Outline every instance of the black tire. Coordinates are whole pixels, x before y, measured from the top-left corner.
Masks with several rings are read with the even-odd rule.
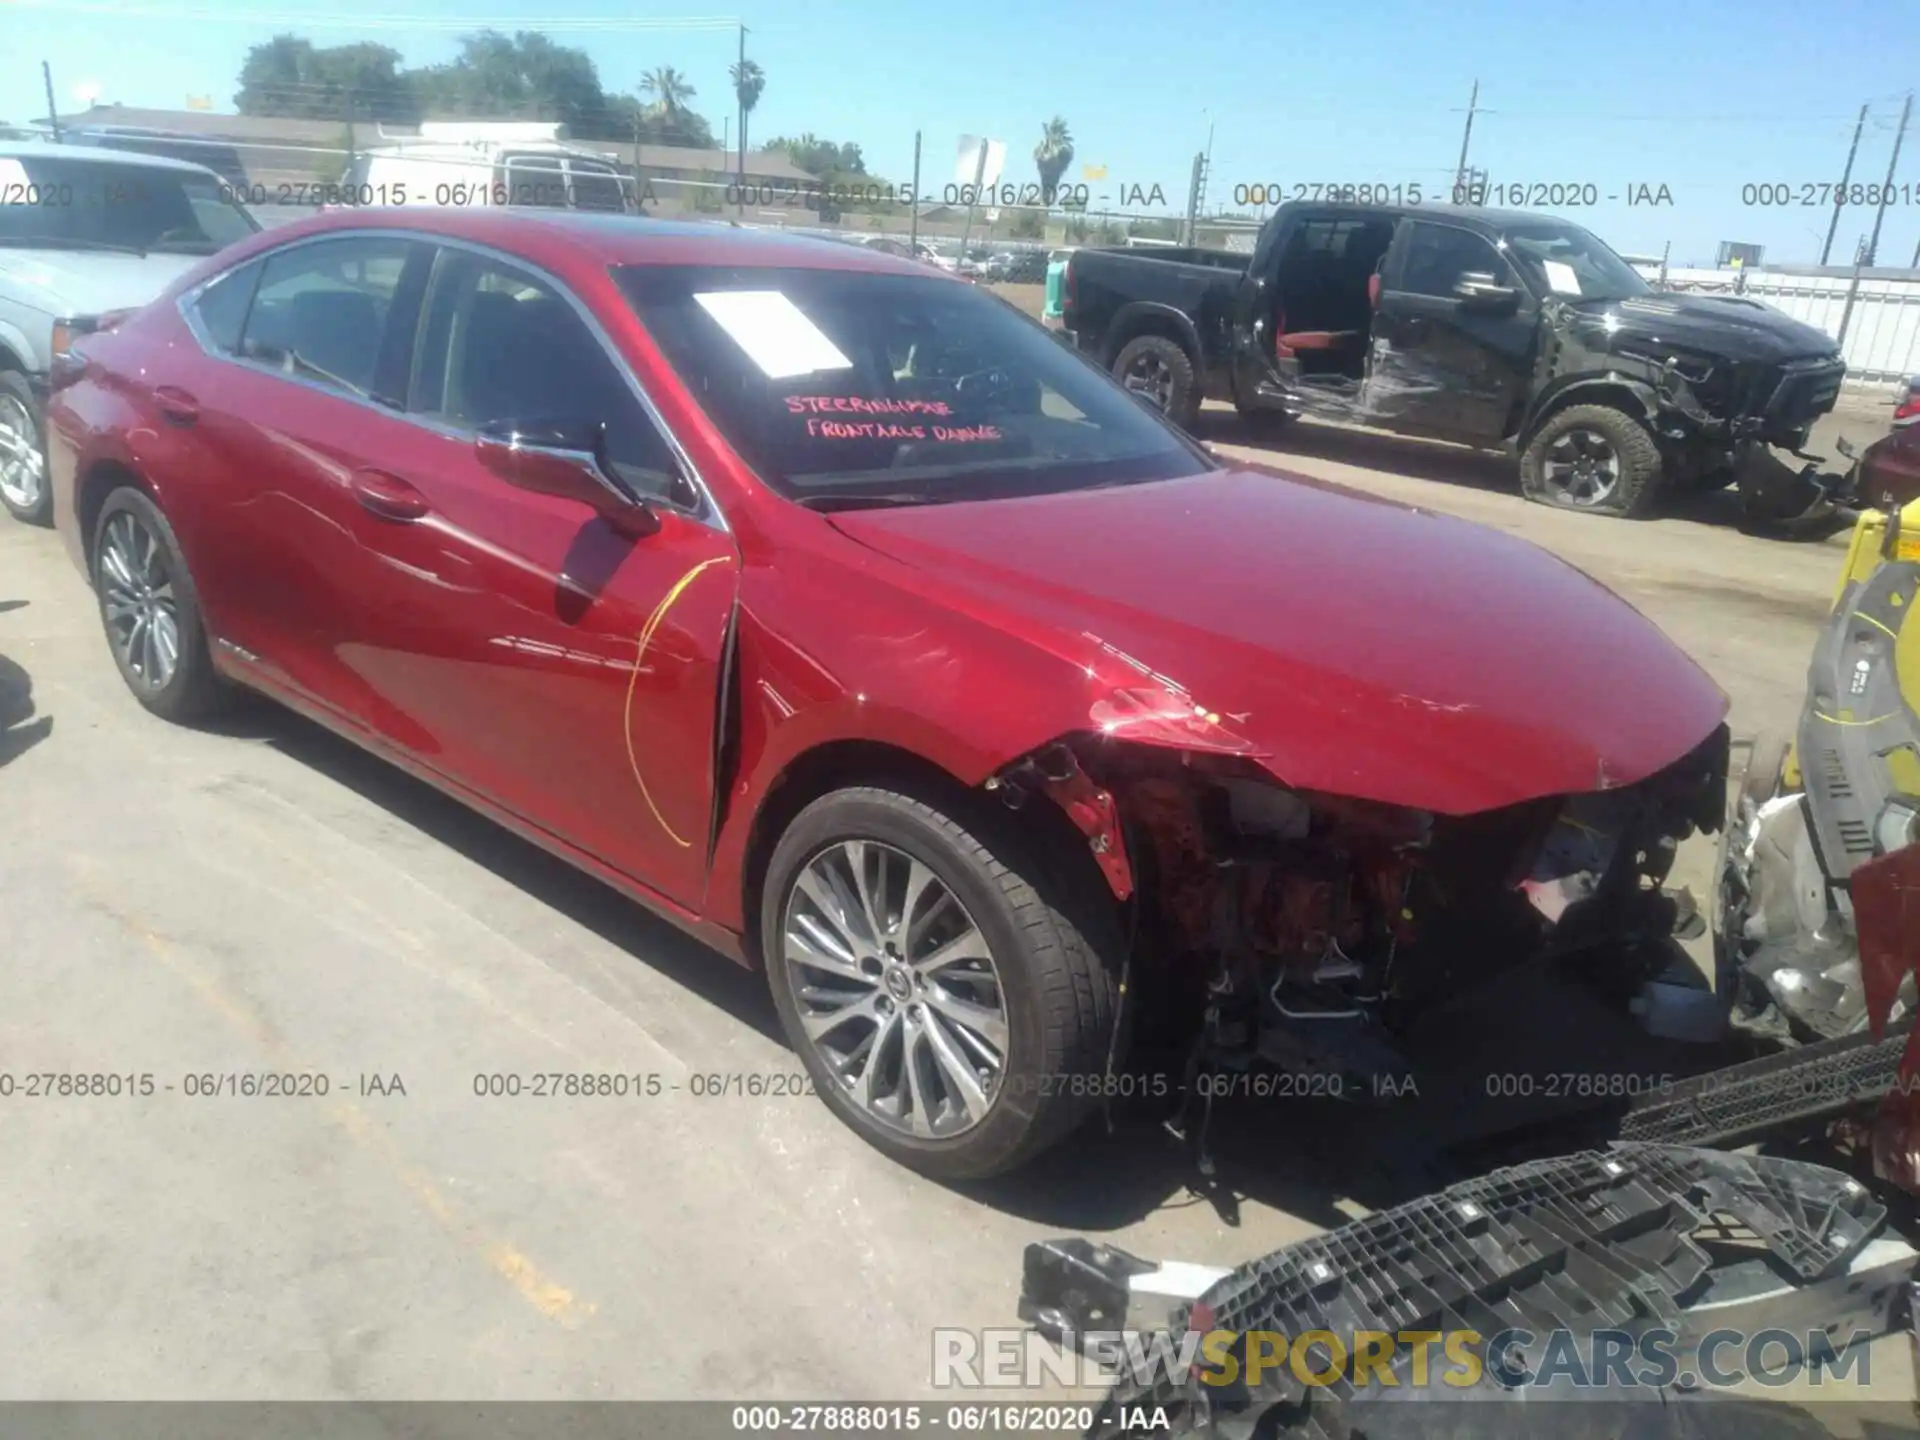
[[[103,504],[95,524],[92,548],[92,578],[108,646],[129,690],[148,711],[173,722],[186,723],[203,719],[218,711],[230,696],[214,670],[196,591],[179,542],[163,512],[144,492],[130,486],[112,491]],[[178,638],[174,666],[162,683],[152,683],[116,637],[116,621],[110,616],[109,533],[123,534],[115,520],[124,515],[153,539],[170,590],[171,612]]]
[[[1179,342],[1158,335],[1141,335],[1127,342],[1115,356],[1111,371],[1128,389],[1145,394],[1146,377],[1129,375],[1138,367],[1164,367],[1165,400],[1159,406],[1173,423],[1190,432],[1197,422],[1201,399],[1192,362]]]
[[[44,439],[44,418],[26,376],[15,369],[0,369],[0,401],[11,414],[16,404],[31,429],[28,442],[39,455],[40,484],[38,501],[30,505],[20,505],[4,491],[0,489],[0,502],[15,519],[31,524],[46,526],[52,522],[52,488],[47,466]]]
[[[1635,518],[1647,516],[1662,490],[1663,463],[1653,435],[1639,420],[1614,406],[1572,405],[1552,415],[1537,429],[1522,453],[1520,464],[1522,491],[1531,500],[1558,508]],[[1615,469],[1610,481],[1583,500],[1577,488],[1556,478],[1550,457],[1564,440],[1573,447],[1591,443],[1580,436],[1599,437]]]
[[[1098,1102],[1095,1092],[1113,1046],[1120,944],[1117,907],[1088,858],[1083,875],[1068,852],[1053,866],[1004,808],[958,791],[933,800],[896,788],[856,787],[834,791],[810,803],[790,824],[770,857],[762,903],[762,949],[782,1026],[830,1110],[877,1149],[916,1171],[941,1180],[979,1179],[1009,1172],[1070,1133]],[[794,978],[803,971],[789,959],[785,942],[789,901],[807,865],[847,840],[874,842],[930,869],[970,916],[991,955],[1009,1039],[984,1117],[955,1135],[923,1139],[873,1113],[859,1101],[805,1030]]]

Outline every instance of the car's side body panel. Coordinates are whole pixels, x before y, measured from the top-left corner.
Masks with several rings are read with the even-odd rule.
[[[798,508],[755,477],[656,349],[609,272],[618,263],[793,265],[925,275],[924,267],[857,247],[801,244],[705,227],[420,211],[304,221],[233,247],[116,331],[87,339],[88,371],[56,397],[53,452],[57,518],[78,559],[82,481],[104,462],[125,467],[154,489],[181,534],[225,671],[275,694],[673,915],[736,933],[744,927],[755,824],[783,777],[817,748],[850,740],[892,746],[973,786],[1046,742],[1074,733],[1247,759],[1286,783],[1458,815],[1555,793],[1626,785],[1696,748],[1725,710],[1711,682],[1627,606],[1532,546],[1292,477],[1216,476],[1052,497],[829,515]],[[174,301],[260,251],[332,233],[395,231],[511,255],[562,285],[628,369],[709,505],[696,512],[663,507],[655,533],[624,537],[580,503],[512,489],[480,467],[468,437],[205,352]],[[424,512],[403,520],[368,509],[355,486],[369,467],[420,496]],[[199,421],[171,423],[142,388],[160,382],[200,394]],[[1636,710],[1616,691],[1635,666],[1659,692]]]

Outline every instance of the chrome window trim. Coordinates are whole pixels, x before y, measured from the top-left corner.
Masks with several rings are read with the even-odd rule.
[[[699,503],[691,509],[664,497],[644,497],[649,505],[655,504],[722,533],[731,534],[730,525],[695,463],[665,420],[651,394],[593,314],[565,282],[540,264],[495,246],[399,227],[328,230],[264,249],[233,264],[182,292],[174,305],[194,339],[207,357],[368,409],[375,414],[450,438],[472,440],[478,430],[398,409],[218,348],[201,324],[194,305],[208,288],[249,265],[316,244],[345,239],[390,238],[467,251],[528,272],[547,285],[574,310],[628,387],[694,487]]]

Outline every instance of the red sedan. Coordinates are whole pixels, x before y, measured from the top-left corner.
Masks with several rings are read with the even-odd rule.
[[[1196,1066],[1274,1065],[1329,1095],[1386,1061],[1411,1018],[1529,958],[1579,948],[1635,926],[1679,834],[1714,820],[1725,700],[1704,674],[1632,608],[1541,550],[1485,529],[1301,479],[1226,468],[989,292],[870,250],[721,228],[564,213],[341,212],[265,232],[200,265],[153,305],[85,340],[57,379],[48,440],[58,528],[95,590],[112,654],[138,702],[169,720],[205,716],[237,684],[275,697],[602,878],[746,964],[765,965],[784,1026],[827,1103],[874,1145],[934,1175],[1005,1171],[1066,1133],[1101,1097],[1159,1084],[1123,1070],[1137,1013],[1190,1026]],[[1624,997],[1639,961],[1610,961]]]

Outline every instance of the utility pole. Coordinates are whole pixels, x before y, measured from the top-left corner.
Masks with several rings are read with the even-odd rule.
[[[912,186],[910,198],[910,246],[917,256],[917,236],[920,196],[922,141],[922,132],[917,130],[915,136]]]
[[[351,87],[346,90],[345,101],[347,141],[347,155],[346,166],[343,176],[343,185],[356,187],[357,156],[355,126],[356,122],[356,93]],[[358,203],[357,189],[349,203]]]
[[[979,147],[974,180],[969,192],[967,209],[956,267],[967,259],[966,251],[971,232],[974,208],[979,198],[979,192],[983,184],[989,141],[983,134],[979,140]]]
[[[1455,191],[1459,191],[1467,182],[1467,165],[1473,121],[1477,112],[1478,79],[1473,82],[1469,106],[1467,112],[1460,155],[1456,170]]]
[[[1869,105],[1862,104],[1836,198],[1835,206],[1821,254],[1819,263],[1823,266],[1827,264],[1843,209],[1845,192],[1849,183],[1860,142],[1869,111]]]
[[[1877,250],[1885,214],[1891,197],[1897,165],[1913,106],[1913,95],[1910,91],[1905,99],[1888,169],[1868,246],[1867,263],[1870,267],[1877,263]]]
[[[1862,272],[1868,261],[1869,247],[1867,237],[1863,235],[1858,242],[1851,280],[1845,303],[1836,341],[1843,349],[1861,282]]]
[[[1203,168],[1203,176],[1210,179],[1211,165],[1211,157],[1214,139],[1215,122],[1210,117],[1208,135]],[[1205,178],[1203,178],[1201,201],[1203,208],[1205,200]]]
[[[736,82],[736,102],[739,121],[739,145],[736,172],[736,192],[737,214],[744,214],[746,122],[746,113],[740,85]],[[742,22],[739,27],[738,46],[738,69],[735,73],[743,79],[746,60],[745,46],[748,29]]]
[[[647,187],[639,179],[639,106],[634,106],[634,210],[645,211],[647,204],[643,198],[647,192]]]
[[[57,114],[49,62],[43,60],[42,67],[44,85],[52,136],[55,143],[63,143],[63,137]]]
[[[1195,155],[1192,165],[1185,228],[1186,245],[1193,246],[1197,239],[1197,222],[1201,200],[1206,185],[1207,157],[1203,151]]]

